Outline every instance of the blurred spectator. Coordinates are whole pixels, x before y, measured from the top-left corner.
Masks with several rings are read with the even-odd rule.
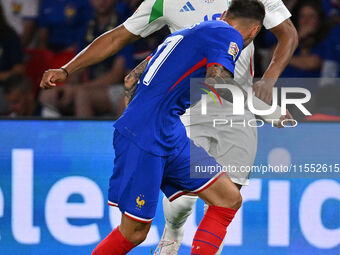
[[[92,15],[92,10],[89,4],[88,0],[42,0],[39,16],[38,48],[47,48],[55,52],[62,51],[68,49],[76,49],[78,43],[86,28],[86,25]]]
[[[325,47],[326,51],[324,65],[323,63],[322,77],[326,79],[322,79],[322,84],[325,85],[329,84],[329,80],[326,78],[336,78],[340,76],[340,67],[339,69],[340,63],[340,25],[336,25],[331,31]]]
[[[284,3],[287,8],[291,11],[293,10],[298,3],[298,0],[284,0]]]
[[[6,98],[8,102],[10,110],[10,117],[27,116],[41,116],[41,109],[38,103],[36,102],[31,83],[29,79],[22,75],[16,75],[9,78],[5,83],[5,90]]]
[[[139,5],[144,1],[142,0],[125,0],[125,2],[129,5],[130,9],[135,10],[137,9]]]
[[[322,6],[326,14],[332,21],[336,23],[340,23],[340,0],[322,0]]]
[[[29,45],[33,38],[36,27],[36,21],[38,14],[39,4],[39,0],[0,0],[1,4],[2,4],[5,16],[9,24],[16,32],[21,38],[21,42],[23,47],[27,47]]]
[[[305,2],[300,8],[298,12],[298,22],[297,27],[299,38],[299,46],[288,66],[282,75],[282,77],[292,77],[307,78],[320,77],[320,72],[323,60],[323,57],[325,49],[325,39],[327,35],[324,22],[325,22],[325,16],[319,5],[313,2]]]
[[[41,100],[42,104],[48,107],[56,109],[62,114],[70,115],[74,114],[79,117],[91,117],[97,115],[109,114],[118,117],[121,113],[123,109],[122,101],[123,91],[123,86],[117,84],[121,84],[129,66],[133,68],[132,57],[132,47],[127,47],[116,55],[100,63],[89,68],[79,75],[81,79],[73,77],[70,81],[74,80],[79,81],[72,84],[64,85],[51,90],[45,91],[41,94]],[[91,0],[95,13],[95,18],[88,23],[86,34],[82,44],[82,49],[89,44],[96,38],[105,32],[114,28],[124,21],[120,16],[115,8],[117,0]]]
[[[306,120],[311,121],[340,121],[340,86],[338,85],[328,85],[330,86],[325,86],[319,89],[319,90],[316,95],[314,109],[315,107],[313,115],[306,118]]]
[[[22,56],[20,40],[15,32],[7,23],[3,14],[2,10],[0,5],[0,82],[7,80],[11,76],[15,74],[24,72],[24,67],[22,63]]]

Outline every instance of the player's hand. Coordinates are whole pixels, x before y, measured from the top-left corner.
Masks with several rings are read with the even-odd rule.
[[[255,92],[255,96],[260,99],[266,103],[270,105],[272,102],[273,90],[274,84],[270,81],[264,80],[260,80],[253,85],[253,91]]]
[[[286,115],[282,115],[280,118],[278,125],[275,127],[281,128],[285,127],[282,124],[282,122],[286,120],[289,124],[290,122],[290,124],[293,128],[295,126],[294,119],[290,112],[287,109],[286,111]]]
[[[66,72],[61,69],[50,69],[46,71],[45,72],[40,83],[40,87],[44,89],[48,89],[51,88],[56,87],[56,82],[62,82],[66,80],[67,76]]]

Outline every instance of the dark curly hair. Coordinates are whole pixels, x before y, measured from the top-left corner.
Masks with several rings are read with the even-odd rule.
[[[260,22],[262,25],[265,15],[265,8],[263,4],[259,1],[257,0],[233,0],[227,12],[227,16],[228,16],[253,19]]]

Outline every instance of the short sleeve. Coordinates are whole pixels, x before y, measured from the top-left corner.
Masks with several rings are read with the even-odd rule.
[[[207,48],[206,52],[207,56],[207,67],[214,64],[218,64],[223,66],[232,73],[234,74],[235,66],[237,60],[243,48],[243,38],[239,32],[232,28],[215,28],[213,32],[209,37],[207,44]]]
[[[36,19],[38,15],[39,3],[39,1],[37,0],[24,0],[23,3],[22,17],[25,19]]]
[[[263,5],[264,3],[266,13],[264,21],[264,25],[266,29],[271,29],[279,25],[286,20],[291,17],[291,14],[287,8],[282,1],[283,0],[262,0]]]
[[[151,34],[159,30],[166,25],[164,15],[164,0],[145,0],[139,7],[133,15],[127,19],[124,23],[125,28],[132,33],[138,35],[142,37],[146,37]]]

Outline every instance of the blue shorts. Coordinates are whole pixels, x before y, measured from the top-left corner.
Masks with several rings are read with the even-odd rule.
[[[221,174],[209,179],[198,179],[190,178],[190,155],[196,152],[199,157],[204,163],[215,165],[217,164],[214,158],[210,157],[205,150],[194,145],[189,138],[182,150],[177,154],[164,157],[154,155],[140,148],[117,131],[115,131],[114,138],[115,159],[114,164],[113,174],[110,180],[109,195],[109,205],[119,207],[120,211],[126,216],[140,222],[147,223],[152,221],[155,215],[159,197],[160,189],[171,201],[187,193],[198,193],[213,183]]]

